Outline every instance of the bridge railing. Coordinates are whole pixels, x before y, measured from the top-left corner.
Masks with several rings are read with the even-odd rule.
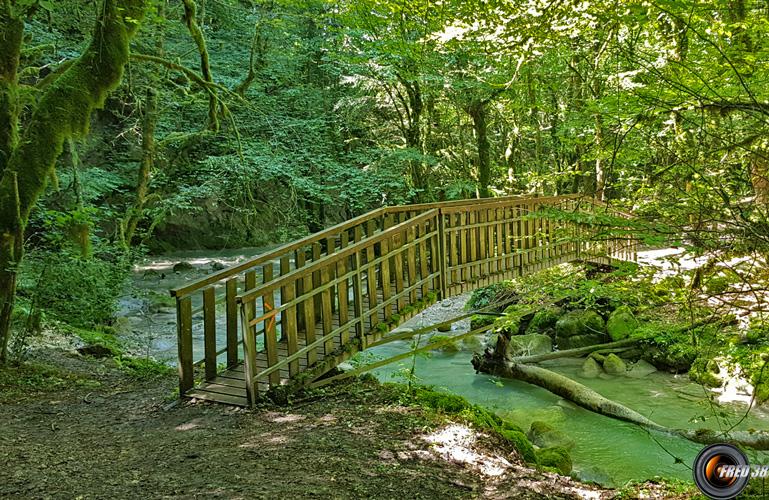
[[[380,208],[299,240],[278,247],[265,253],[170,291],[176,302],[177,325],[178,365],[180,380],[180,391],[182,395],[194,386],[194,373],[197,366],[204,365],[204,378],[210,380],[225,368],[236,366],[242,359],[242,336],[240,330],[240,317],[236,299],[237,295],[266,284],[288,273],[335,253],[347,241],[367,239],[383,229],[386,223],[387,208]],[[410,210],[401,210],[398,215],[404,220],[416,212]],[[309,288],[318,284],[319,275],[315,274],[305,286]]]
[[[606,210],[597,203],[574,196],[553,197],[514,197],[457,201],[381,208],[278,248],[171,291],[176,299],[180,386],[181,395],[194,386],[196,367],[203,365],[200,375],[209,383],[215,383],[219,374],[244,362],[244,382],[253,397],[259,389],[277,386],[311,367],[321,371],[346,357],[343,353],[363,348],[367,342],[438,297],[446,297],[502,279],[517,276],[589,254],[632,260],[635,245],[630,237],[588,241],[595,230],[584,225],[552,221],[538,212],[545,206],[568,210]]]
[[[364,239],[357,233],[351,242],[343,237],[341,248],[329,255],[238,296],[241,307],[244,335],[245,379],[250,401],[254,401],[259,389],[278,386],[306,371],[319,374],[388,332],[389,326],[397,324],[414,312],[414,303],[426,304],[438,296],[432,291],[440,289],[440,271],[436,258],[439,254],[438,209],[431,209],[397,224],[393,213],[388,214],[383,231]],[[283,299],[280,306],[275,305],[278,294]],[[319,278],[310,286],[313,275]]]

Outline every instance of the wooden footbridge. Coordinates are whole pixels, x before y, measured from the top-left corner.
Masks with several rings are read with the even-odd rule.
[[[176,300],[180,388],[180,395],[248,407],[262,398],[308,385],[351,356],[375,342],[381,343],[391,330],[437,300],[506,279],[517,277],[570,261],[583,260],[608,263],[613,260],[635,261],[635,243],[629,231],[608,233],[595,221],[618,216],[603,204],[575,196],[552,197],[509,197],[380,208],[170,291]],[[564,217],[556,214],[585,213],[587,217]]]

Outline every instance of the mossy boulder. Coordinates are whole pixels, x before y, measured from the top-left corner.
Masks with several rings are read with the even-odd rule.
[[[473,315],[470,320],[470,329],[475,330],[484,326],[490,325],[494,323],[498,316],[486,315]]]
[[[482,334],[463,338],[461,342],[461,350],[468,351],[478,352],[482,352],[485,346],[485,336]]]
[[[460,347],[458,341],[450,341],[451,337],[452,336],[440,335],[435,334],[429,339],[428,344],[435,344],[440,342],[449,341],[437,347],[434,349],[442,352],[446,352],[455,353],[460,351]]]
[[[540,466],[547,467],[551,467],[557,470],[561,475],[568,475],[572,469],[572,460],[567,449],[561,446],[554,447],[541,449],[536,452],[537,462]]]
[[[601,334],[588,334],[586,335],[580,335],[572,337],[557,337],[556,339],[559,350],[580,348],[594,345],[604,343],[607,341],[606,336]]]
[[[499,434],[517,450],[525,461],[529,463],[537,463],[537,455],[533,446],[527,437],[521,430],[505,429],[501,429]]]
[[[555,429],[547,423],[542,421],[533,421],[527,434],[528,439],[535,445],[541,448],[549,448],[559,446],[568,448],[574,445],[574,440],[561,431]]]
[[[597,361],[592,357],[587,357],[583,363],[581,371],[581,376],[585,378],[591,378],[589,379],[597,378],[603,371],[601,367]]]
[[[614,310],[610,315],[606,325],[607,332],[613,341],[617,341],[627,338],[635,331],[639,324],[632,311],[628,306],[624,305]]]
[[[697,357],[698,353],[696,349],[686,340],[658,345],[653,344],[648,345],[643,355],[643,359],[649,362],[659,369],[675,373],[679,373],[688,372]]]
[[[603,363],[603,367],[606,372],[611,375],[625,375],[627,371],[627,367],[624,361],[620,357],[612,353],[607,355]]]
[[[603,319],[597,312],[590,310],[574,310],[565,314],[558,319],[555,325],[555,331],[557,337],[567,338],[585,335],[603,335],[605,331],[605,324]]]
[[[555,326],[558,320],[563,315],[563,311],[560,307],[550,306],[536,312],[530,322],[526,330],[527,334],[537,333],[544,334],[553,334],[555,330]]]
[[[507,347],[508,351],[506,355],[508,359],[513,357],[535,355],[547,353],[552,351],[552,341],[549,336],[541,334],[529,334],[525,335],[519,335],[510,337]]]
[[[628,377],[635,378],[642,378],[647,376],[657,371],[655,366],[642,359],[632,364],[626,374]]]
[[[712,359],[702,358],[697,358],[692,365],[689,371],[689,377],[693,382],[712,388],[722,387],[723,381],[719,375],[720,369],[716,361]]]

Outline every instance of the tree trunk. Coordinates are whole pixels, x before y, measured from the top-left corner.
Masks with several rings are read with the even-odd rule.
[[[402,78],[399,78],[407,93],[409,105],[408,120],[408,124],[405,136],[406,146],[420,154],[423,153],[421,127],[423,107],[424,108],[419,82],[413,81],[408,81]],[[412,184],[416,192],[416,202],[424,201],[426,195],[428,190],[428,184],[422,161],[414,159],[410,161],[410,168]]]
[[[595,126],[594,139],[596,151],[595,170],[595,197],[601,201],[605,201],[606,175],[602,149],[603,147],[603,120],[601,114],[595,114]]]
[[[183,0],[184,8],[184,19],[191,36],[196,45],[200,59],[201,72],[205,81],[209,83],[213,83],[212,73],[210,68],[209,55],[206,44],[205,37],[197,21],[197,5],[195,0]],[[209,94],[208,130],[218,131],[220,126],[218,109],[219,103],[218,96],[216,90],[209,85],[206,90]]]
[[[123,244],[126,250],[130,249],[138,224],[141,219],[147,198],[152,171],[154,167],[155,149],[154,135],[158,117],[157,94],[153,88],[148,88],[146,100],[144,107],[142,126],[142,157],[138,174],[134,204],[129,210],[124,222],[124,228],[122,238]]]
[[[19,104],[17,91],[18,69],[22,43],[24,24],[23,20],[14,16],[8,3],[3,3],[0,7],[0,175],[1,177],[18,139]]]
[[[725,433],[704,429],[695,430],[683,429],[672,429],[660,425],[628,407],[604,397],[595,391],[569,378],[546,369],[521,363],[502,363],[476,354],[473,359],[475,370],[524,381],[543,388],[586,409],[605,416],[632,423],[652,431],[677,435],[694,442],[705,444],[711,444],[717,442],[730,442],[738,445],[760,450],[769,449],[769,433],[758,431],[754,432],[736,431]]]
[[[0,180],[0,360],[5,361],[10,331],[10,319],[15,295],[17,267],[21,259],[23,233],[31,211],[45,188],[47,180],[54,171],[56,160],[62,151],[64,142],[72,137],[84,136],[87,132],[92,111],[102,105],[108,93],[120,83],[125,65],[129,58],[129,43],[136,31],[145,11],[145,0],[105,0],[90,43],[81,56],[48,87],[42,95],[16,148],[12,151]]]
[[[490,197],[489,187],[491,180],[491,171],[489,150],[490,148],[487,133],[488,128],[487,117],[486,102],[482,101],[475,101],[469,106],[468,111],[473,120],[474,127],[478,152],[479,187],[478,188],[480,198],[486,198]]]

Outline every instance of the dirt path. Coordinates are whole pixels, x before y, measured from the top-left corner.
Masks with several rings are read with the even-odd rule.
[[[112,366],[112,362],[79,358],[61,352],[47,353],[41,361],[67,374],[67,383],[52,392],[19,391],[20,386],[0,385],[0,464],[0,498],[307,498],[607,498],[612,492],[589,487],[571,480],[522,466],[513,450],[504,450],[504,444],[419,409],[392,404],[392,393],[377,384],[357,382],[309,397],[288,408],[264,408],[252,411],[202,403],[168,407],[176,380],[172,376],[145,382],[134,381]],[[29,382],[45,385],[32,377]]]

